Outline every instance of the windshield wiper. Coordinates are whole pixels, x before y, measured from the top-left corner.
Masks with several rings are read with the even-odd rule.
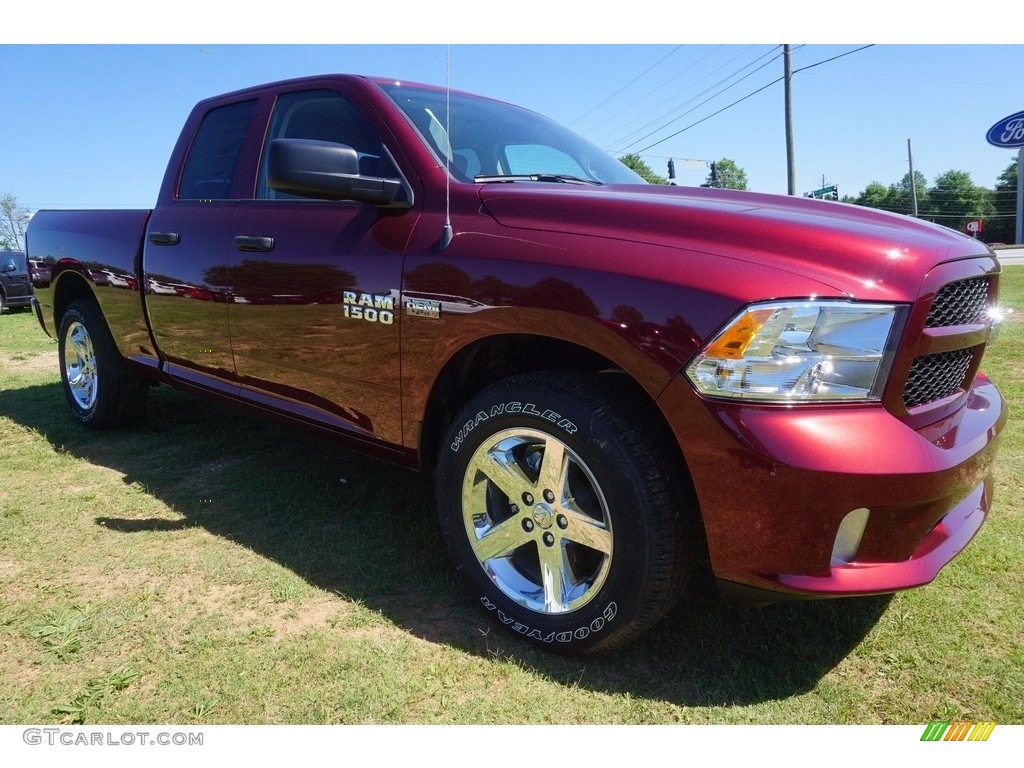
[[[478,175],[473,178],[476,183],[490,183],[505,182],[532,181],[589,185],[602,185],[602,182],[590,179],[586,179],[566,174],[554,174],[536,173],[531,174],[487,175]]]

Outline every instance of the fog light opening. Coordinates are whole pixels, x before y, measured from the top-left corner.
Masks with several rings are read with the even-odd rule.
[[[868,523],[870,512],[867,508],[858,508],[848,513],[843,519],[839,526],[834,542],[831,558],[831,566],[844,565],[852,562],[856,555]]]

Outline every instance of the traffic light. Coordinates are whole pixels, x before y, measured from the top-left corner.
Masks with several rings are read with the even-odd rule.
[[[839,200],[838,193],[838,188],[836,184],[831,187],[830,199],[835,200]]]
[[[675,165],[674,160],[670,158],[668,161],[668,177],[671,181],[676,178],[675,171]]]
[[[710,166],[711,176],[711,187],[717,187],[718,183],[718,180],[716,164],[715,162],[711,162]]]

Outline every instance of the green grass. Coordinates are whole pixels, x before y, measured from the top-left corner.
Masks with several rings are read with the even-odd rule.
[[[890,597],[780,604],[761,609],[732,607],[709,597],[684,604],[631,648],[596,658],[566,659],[525,646],[490,623],[455,583],[437,530],[431,493],[418,476],[164,387],[153,391],[148,418],[136,428],[100,434],[80,428],[70,417],[59,384],[55,348],[27,313],[6,313],[0,328],[0,723],[924,723],[939,718],[1024,723],[1024,501],[1024,432],[1017,417],[1024,404],[1024,267],[1006,268],[1002,302],[1016,309],[984,363],[1010,403],[1012,415],[997,462],[994,513],[975,541],[930,587]]]

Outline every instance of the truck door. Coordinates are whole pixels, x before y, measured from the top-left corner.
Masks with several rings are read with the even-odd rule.
[[[401,444],[399,341],[401,318],[399,302],[403,252],[416,219],[415,210],[394,210],[357,202],[313,200],[271,189],[266,166],[270,142],[275,138],[310,139],[348,145],[357,151],[362,175],[399,177],[377,131],[350,99],[338,91],[321,89],[282,94],[274,105],[252,199],[240,201],[231,229],[232,258],[230,320],[231,336],[242,396],[259,404],[284,411],[295,417],[329,425],[355,436]]]
[[[228,306],[232,298],[228,290],[227,271],[232,254],[229,233],[237,202],[237,167],[243,141],[257,101],[251,100],[214,108],[204,116],[185,160],[175,198],[157,207],[150,218],[144,242],[144,293],[152,330],[167,373],[176,379],[225,393],[237,393],[238,385],[228,327]]]

